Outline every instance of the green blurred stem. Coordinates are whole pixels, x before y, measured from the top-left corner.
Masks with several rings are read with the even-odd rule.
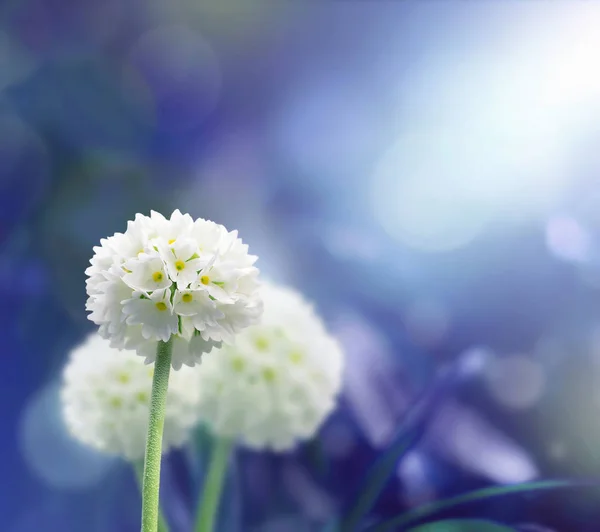
[[[213,532],[215,519],[217,514],[223,485],[229,457],[232,444],[231,440],[222,438],[214,438],[210,462],[210,466],[203,490],[196,520],[196,532]]]
[[[144,465],[141,460],[133,463],[132,464],[141,494],[143,483],[143,475]],[[169,528],[163,513],[159,506],[158,528],[158,532],[169,532]]]
[[[171,364],[172,346],[172,337],[166,342],[158,341],[156,359],[155,363],[150,404],[149,420],[145,454],[144,467],[142,478],[142,505],[141,532],[157,532],[159,519],[159,500],[160,472],[162,453],[162,441],[164,425],[165,409]]]

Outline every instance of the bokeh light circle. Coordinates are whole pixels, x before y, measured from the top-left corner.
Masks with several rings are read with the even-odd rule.
[[[591,244],[591,237],[589,233],[575,218],[564,215],[558,215],[550,218],[546,225],[546,244],[552,254],[564,260],[576,262],[583,262],[589,257]]]
[[[92,486],[100,482],[114,463],[114,459],[92,451],[75,441],[68,433],[62,419],[60,404],[60,386],[55,382],[41,389],[30,399],[23,412],[19,429],[19,436],[21,451],[26,462],[32,472],[42,481],[50,487],[61,489],[79,489]]]
[[[503,406],[510,409],[525,409],[536,405],[545,390],[546,382],[546,376],[543,366],[537,361],[527,356],[515,354],[507,356],[497,357],[490,361],[485,371],[485,378],[488,390],[492,397]]]
[[[460,354],[460,367],[461,371],[464,376],[473,376],[481,374],[495,355],[489,347],[483,346],[474,346],[470,347]]]
[[[375,217],[391,236],[412,247],[428,251],[447,251],[465,246],[483,231],[491,215],[489,207],[466,187],[463,173],[475,173],[480,171],[466,157],[465,147],[457,145],[450,132],[437,138],[433,137],[427,132],[404,135],[383,156],[375,168],[371,184],[371,206]]]

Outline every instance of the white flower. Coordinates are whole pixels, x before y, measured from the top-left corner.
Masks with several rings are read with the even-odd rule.
[[[202,219],[194,221],[191,217],[176,210],[169,219],[153,211],[150,216],[136,215],[135,220],[128,222],[127,231],[102,240],[90,262],[91,266],[86,270],[88,299],[86,307],[90,312],[89,319],[99,326],[99,333],[110,341],[112,347],[134,349],[150,363],[154,361],[157,340],[166,341],[174,335],[178,353],[173,353],[172,364],[176,370],[183,364],[192,366],[200,361],[202,355],[223,342],[233,342],[235,335],[245,328],[258,322],[262,311],[262,304],[258,295],[258,269],[253,265],[257,258],[248,253],[248,248],[238,237],[236,231],[229,232],[221,225]]]
[[[126,261],[122,267],[125,272],[121,279],[131,288],[135,290],[146,292],[170,288],[172,282],[166,270],[163,260],[158,252],[152,250],[147,254],[143,251],[134,259]]]
[[[165,258],[170,277],[176,282],[179,289],[184,289],[192,284],[196,283],[198,279],[198,272],[206,265],[206,261],[201,260],[198,251],[199,251],[197,242],[191,238],[182,237],[176,240],[168,247],[162,245],[161,255]]]
[[[65,422],[72,435],[80,441],[98,450],[123,457],[131,461],[143,458],[148,420],[153,368],[144,364],[141,358],[130,352],[120,352],[110,347],[108,341],[93,333],[81,345],[74,349],[64,370],[64,381],[61,395]],[[173,446],[179,446],[186,442],[191,430],[198,421],[198,410],[199,390],[196,385],[198,368],[183,368],[179,372],[171,372],[167,398],[163,443],[163,453]]]
[[[269,448],[280,450],[291,448],[296,441],[311,438],[334,407],[340,389],[344,357],[338,343],[329,335],[320,319],[309,304],[295,291],[267,284],[261,287],[265,313],[260,324],[246,329],[237,336],[235,346],[227,345],[206,355],[198,372],[200,399],[199,409],[202,419],[217,436],[239,438],[246,445],[255,448]]]
[[[170,300],[171,292],[166,289],[153,291],[146,296],[144,293],[134,292],[132,298],[123,301],[123,313],[127,316],[125,320],[127,324],[131,325],[140,324],[142,327],[142,335],[146,340],[151,340],[155,337],[165,342],[168,341],[172,334],[177,334],[179,323],[178,316],[173,311],[173,307]]]
[[[194,328],[200,331],[204,331],[208,326],[215,327],[219,326],[218,320],[222,319],[225,315],[206,291],[197,289],[193,290],[178,291],[175,297],[174,304],[175,312],[181,316],[188,317]]]

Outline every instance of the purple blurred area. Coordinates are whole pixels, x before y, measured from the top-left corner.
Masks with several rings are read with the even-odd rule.
[[[80,447],[66,434],[58,410],[57,385],[66,355],[93,327],[85,315],[85,269],[98,239],[124,229],[127,220],[153,209],[169,214],[175,207],[239,230],[266,278],[296,287],[310,298],[347,351],[347,368],[340,405],[314,440],[283,456],[239,450],[227,486],[220,531],[314,531],[338,516],[364,480],[368,466],[384,452],[416,398],[430,391],[440,368],[461,359],[468,376],[434,409],[421,441],[397,465],[370,519],[391,517],[416,505],[484,486],[550,478],[587,478],[600,476],[600,8],[599,2],[486,0],[272,2],[265,0],[6,0],[0,6],[0,308],[2,339],[0,468],[2,532],[136,532],[139,498],[128,466]],[[522,530],[598,531],[600,518],[597,489],[467,505],[445,516],[490,518]],[[188,449],[167,459],[165,504],[175,532],[188,530],[206,453]]]

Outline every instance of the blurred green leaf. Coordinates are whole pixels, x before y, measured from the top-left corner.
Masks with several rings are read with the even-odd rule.
[[[470,492],[453,497],[425,504],[414,509],[401,514],[368,529],[371,532],[397,531],[409,523],[429,517],[442,511],[454,508],[465,503],[482,501],[511,494],[527,495],[544,490],[581,487],[598,486],[597,482],[559,480],[549,480],[502,486],[494,486]],[[422,528],[412,529],[423,532]]]
[[[497,524],[489,521],[481,520],[467,520],[469,519],[461,520],[458,519],[454,520],[448,520],[438,521],[419,526],[415,528],[411,528],[408,532],[514,532],[514,529],[509,527]]]
[[[366,474],[363,485],[342,518],[339,527],[341,532],[354,532],[371,510],[385,486],[396,470],[397,465],[410,449],[414,447],[424,434],[427,424],[441,401],[450,395],[460,374],[459,365],[455,364],[442,370],[432,385],[415,402],[409,409],[390,446],[374,463]]]

